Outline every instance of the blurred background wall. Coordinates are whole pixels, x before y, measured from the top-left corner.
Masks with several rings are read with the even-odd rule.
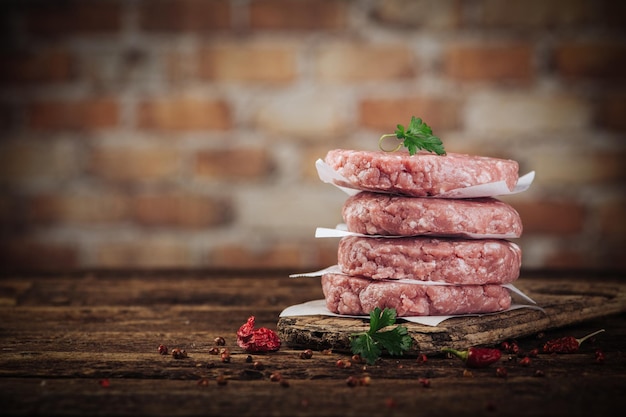
[[[618,0],[206,0],[126,0],[6,1],[1,2],[0,101],[0,255],[3,269],[45,269],[141,267],[277,267],[303,271],[336,263],[336,239],[314,239],[316,226],[333,227],[340,222],[344,193],[319,181],[313,163],[331,148],[376,149],[379,136],[407,123],[412,115],[425,119],[449,151],[516,159],[523,173],[536,170],[536,179],[529,191],[505,199],[521,213],[525,229],[521,244],[526,268],[597,268],[626,269],[625,171],[626,157],[626,2]]]

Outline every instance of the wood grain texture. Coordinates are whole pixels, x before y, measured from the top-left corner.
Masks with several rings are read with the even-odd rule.
[[[549,304],[561,304],[564,294],[570,301],[561,313],[573,316],[554,319],[548,330],[517,338],[521,352],[526,353],[551,338],[566,335],[579,337],[603,327],[607,331],[585,343],[576,354],[560,355],[539,354],[525,367],[517,355],[505,354],[497,364],[483,369],[467,370],[458,359],[432,354],[423,362],[410,355],[399,357],[384,356],[372,366],[354,362],[348,352],[314,349],[311,359],[301,359],[302,348],[282,345],[279,351],[252,355],[237,346],[236,331],[251,314],[257,318],[257,325],[278,329],[278,314],[287,306],[322,297],[318,279],[288,279],[288,273],[270,271],[230,273],[214,272],[107,271],[103,272],[0,277],[0,415],[5,416],[295,416],[362,416],[375,414],[399,416],[449,416],[558,416],[619,415],[626,404],[623,392],[626,382],[626,313],[607,313],[612,309],[623,311],[624,302],[614,295],[623,293],[624,281],[593,276],[577,278],[542,275],[523,280],[525,290]],[[221,362],[221,356],[209,353],[217,336],[223,337],[231,354],[231,362]],[[490,324],[474,319],[464,327],[480,337],[491,334]],[[185,349],[189,356],[182,360],[156,352],[159,344]],[[347,380],[369,376],[370,385],[350,386]],[[428,329],[431,338],[440,333],[452,343],[447,329]],[[496,366],[507,369],[507,378],[496,377]],[[603,352],[606,360],[599,364],[594,357],[597,349]],[[280,373],[285,383],[273,382],[270,375]],[[337,367],[337,362],[351,363],[349,367]],[[518,325],[535,326],[529,321]]]

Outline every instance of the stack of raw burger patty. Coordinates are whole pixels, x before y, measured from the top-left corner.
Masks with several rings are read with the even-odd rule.
[[[348,315],[366,315],[375,308],[395,308],[398,317],[437,315],[450,315],[497,312],[508,309],[511,304],[510,292],[501,285],[514,282],[519,276],[521,261],[521,249],[507,239],[521,237],[522,221],[513,207],[493,197],[464,199],[437,198],[450,190],[505,180],[509,189],[513,189],[518,179],[518,165],[516,161],[452,153],[442,156],[421,152],[411,156],[407,151],[394,153],[337,149],[329,151],[324,162],[349,181],[336,185],[363,190],[345,200],[342,213],[348,231],[368,236],[346,236],[341,239],[338,248],[338,265],[342,273],[325,273],[321,280],[327,306],[331,312]]]

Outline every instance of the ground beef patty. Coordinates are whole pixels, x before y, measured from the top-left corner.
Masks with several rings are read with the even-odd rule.
[[[374,279],[411,279],[423,281],[432,281],[466,285],[503,284],[514,282],[519,276],[522,256],[520,246],[508,241],[497,239],[488,239],[474,240],[419,237],[407,238],[376,238],[349,236],[341,239],[338,248],[338,264],[344,274],[356,276],[362,276]]]
[[[507,238],[520,237],[522,232],[522,224],[520,216],[512,206],[494,198],[456,199],[419,198],[369,192],[362,192],[348,198],[345,202],[342,211],[342,215],[349,231],[362,234],[390,236],[409,236],[422,235],[445,236],[465,236],[469,234],[506,236]]]
[[[336,185],[370,191],[394,193],[419,197],[436,196],[454,189],[501,181],[505,181],[509,189],[513,190],[519,175],[519,164],[513,160],[502,159],[462,154],[450,153],[444,156],[423,152],[411,156],[407,151],[391,152],[336,149],[328,152],[325,158],[326,163],[345,178],[351,184],[341,183]]]
[[[450,315],[497,312],[509,309],[511,302],[511,297],[507,289],[498,285],[426,285],[389,281],[371,280],[367,278],[357,277],[338,274],[324,274],[321,279],[323,291],[328,309],[334,313],[346,315],[366,315],[375,308],[395,308],[398,317],[438,315]]]

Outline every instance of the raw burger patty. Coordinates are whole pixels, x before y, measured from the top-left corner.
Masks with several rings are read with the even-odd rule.
[[[500,181],[505,181],[509,189],[513,189],[518,180],[519,172],[519,164],[513,160],[502,159],[462,154],[450,153],[444,156],[423,152],[411,156],[407,151],[391,152],[336,149],[328,152],[324,161],[352,184],[337,184],[337,185],[369,191],[395,193],[419,197],[436,196],[454,189]]]
[[[409,238],[376,238],[350,236],[341,238],[338,249],[338,263],[343,273],[355,276],[362,276],[374,279],[411,279],[423,281],[433,281],[467,285],[500,284],[511,283],[519,277],[522,254],[519,246],[506,240],[494,239],[473,240],[419,237]]]
[[[375,280],[338,274],[324,274],[321,279],[327,307],[333,313],[348,315],[366,315],[376,307],[383,308],[395,308],[398,317],[409,316],[450,315],[495,312],[505,310],[510,307],[511,297],[507,289],[498,285],[427,285]]]
[[[506,235],[507,238],[520,237],[522,232],[522,224],[520,216],[512,206],[494,198],[456,199],[419,198],[369,192],[362,192],[348,198],[345,202],[342,211],[343,218],[350,232],[372,235],[397,236],[431,235],[436,236],[467,236],[467,234],[492,235]]]

